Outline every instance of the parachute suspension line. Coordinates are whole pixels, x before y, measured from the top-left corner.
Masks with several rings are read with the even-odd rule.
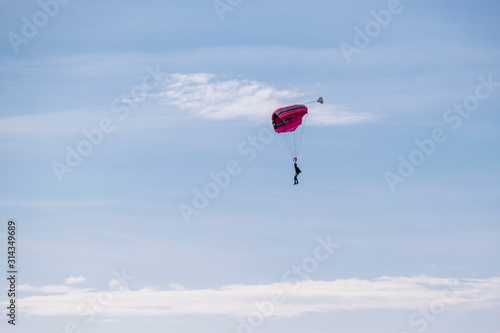
[[[292,133],[288,132],[287,133],[283,133],[283,137],[284,139],[290,154],[293,158],[294,152],[294,145]]]
[[[308,110],[306,106],[302,104],[297,104],[277,109],[272,116],[272,121],[275,131],[283,136],[291,157],[296,161],[301,147],[305,120]],[[308,104],[317,102],[323,104],[323,98],[321,97],[315,101],[309,102]]]
[[[302,141],[302,139],[304,128],[305,121],[307,117],[307,115],[305,115],[302,119],[302,126],[300,126],[300,132],[298,141],[298,145],[296,153],[297,156],[300,149]],[[295,157],[297,157],[296,155]]]
[[[284,135],[282,135],[287,145],[288,150],[292,159],[297,158],[300,150],[302,139],[304,128],[303,126],[299,126],[294,132],[290,132],[282,133]],[[306,115],[302,120],[302,124],[304,124],[304,120],[308,117]]]

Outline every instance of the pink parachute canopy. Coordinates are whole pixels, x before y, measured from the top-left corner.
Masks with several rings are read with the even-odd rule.
[[[273,113],[272,117],[272,121],[275,132],[279,133],[290,132],[294,131],[302,124],[302,120],[303,116],[307,114],[308,110],[306,106],[301,104],[289,106],[278,109]]]

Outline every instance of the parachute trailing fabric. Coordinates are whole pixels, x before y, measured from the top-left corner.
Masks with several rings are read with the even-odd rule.
[[[280,133],[288,132],[292,132],[296,130],[302,123],[302,119],[308,112],[307,106],[300,104],[285,107],[278,109],[273,113],[272,117],[272,121],[275,132]]]

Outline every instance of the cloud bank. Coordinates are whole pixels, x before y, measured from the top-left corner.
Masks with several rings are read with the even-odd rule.
[[[31,296],[23,297],[19,301],[22,313],[38,316],[84,315],[84,311],[90,303],[103,317],[136,316],[158,317],[188,315],[224,315],[241,318],[258,309],[260,305],[273,303],[273,313],[268,315],[283,317],[294,317],[307,313],[324,313],[328,312],[385,309],[416,309],[436,302],[451,305],[467,303],[476,306],[487,307],[498,306],[500,299],[500,277],[455,280],[425,276],[409,277],[394,277],[387,276],[372,280],[350,279],[342,279],[331,281],[319,281],[307,280],[297,283],[284,282],[254,285],[229,285],[214,289],[189,289],[172,282],[169,289],[159,289],[148,287],[136,290],[125,288],[110,288],[104,291],[63,286],[49,286],[35,287],[28,285],[19,286],[20,290],[29,291]]]

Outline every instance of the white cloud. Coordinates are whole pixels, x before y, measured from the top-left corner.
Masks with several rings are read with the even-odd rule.
[[[148,98],[160,104],[175,106],[182,110],[186,110],[192,115],[212,119],[224,119],[245,118],[257,121],[268,122],[273,111],[278,108],[287,105],[305,103],[305,93],[292,90],[279,90],[263,82],[256,81],[231,79],[227,80],[220,79],[215,74],[201,73],[191,74],[173,74],[166,76],[161,92],[152,93]],[[368,121],[373,117],[367,113],[352,113],[339,106],[330,104],[326,105],[312,104],[310,110],[308,124],[315,126],[322,126],[346,124],[350,124]]]
[[[117,279],[113,279],[109,282],[108,286],[109,290],[115,290],[122,291],[127,290],[129,289],[122,285],[122,283]]]
[[[271,115],[274,110],[285,105],[304,103],[317,98],[295,90],[280,90],[264,82],[241,79],[222,79],[215,75],[206,73],[178,74],[165,75],[162,85],[147,90],[146,95],[135,101],[122,99],[124,103],[135,103],[143,107],[150,105],[156,106],[141,113],[131,112],[130,118],[134,121],[120,119],[110,108],[101,110],[56,112],[0,117],[0,134],[4,136],[22,136],[30,140],[34,134],[39,137],[57,135],[65,135],[79,133],[84,139],[83,130],[89,131],[98,128],[100,120],[104,118],[110,118],[118,131],[143,131],[147,129],[164,129],[172,126],[172,119],[178,119],[179,113],[157,111],[157,105],[173,107],[195,117],[218,120],[241,118],[263,123],[270,122]],[[325,95],[326,105],[310,104],[307,124],[314,126],[325,126],[360,123],[373,120],[373,115],[366,113],[354,113],[341,106],[331,104]]]
[[[100,292],[82,289],[68,291],[63,294],[55,294],[66,290],[52,287],[54,294],[30,296],[20,299],[21,311],[26,314],[43,316],[76,315],[88,299],[103,300],[101,314],[108,317],[125,316],[147,316],[158,317],[184,315],[212,315],[245,316],[256,310],[256,304],[271,301],[271,296],[278,291],[283,294],[284,303],[275,305],[272,316],[293,317],[310,312],[323,313],[327,312],[378,309],[414,309],[437,302],[444,302],[448,305],[464,303],[480,306],[492,306],[500,300],[500,276],[484,279],[471,279],[455,280],[425,276],[413,277],[391,277],[387,276],[372,280],[346,279],[330,281],[318,281],[308,280],[295,284],[286,282],[258,285],[230,285],[215,289],[200,289],[192,290],[186,289],[162,290],[146,287],[134,291],[126,289]],[[41,292],[46,293],[49,289],[37,288]]]
[[[316,126],[325,126],[340,125],[360,123],[370,121],[374,119],[374,116],[368,113],[355,113],[349,112],[345,110],[339,106],[323,105],[323,106],[310,110],[306,120],[307,125]]]
[[[69,285],[72,284],[76,284],[85,282],[86,280],[83,276],[75,277],[71,276],[65,280],[65,284]]]

